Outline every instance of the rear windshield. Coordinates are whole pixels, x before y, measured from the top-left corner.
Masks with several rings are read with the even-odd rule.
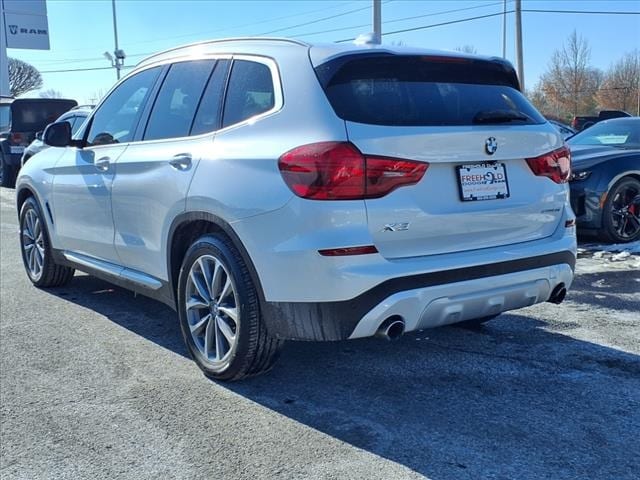
[[[14,132],[35,132],[43,130],[50,123],[55,122],[58,117],[78,104],[74,101],[57,101],[53,102],[47,101],[15,101],[11,107],[12,112],[11,127]]]
[[[447,126],[481,124],[542,124],[546,121],[518,90],[518,83],[512,68],[495,62],[448,57],[426,56],[403,56],[387,54],[340,57],[317,67],[316,73],[336,114],[342,119],[360,123],[393,126]]]

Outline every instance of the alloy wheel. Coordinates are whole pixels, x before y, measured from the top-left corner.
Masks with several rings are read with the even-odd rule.
[[[22,227],[21,242],[25,260],[30,276],[35,280],[39,279],[42,274],[45,253],[44,238],[44,234],[40,219],[37,214],[33,209],[29,209],[25,215]]]
[[[232,278],[222,261],[212,255],[203,255],[192,264],[186,284],[185,301],[186,317],[193,342],[200,353],[207,361],[214,366],[221,364],[227,360],[235,350],[237,346],[239,327],[239,310],[236,289]]]
[[[640,231],[640,189],[633,185],[629,185],[624,188],[616,192],[612,201],[611,206],[612,225],[618,236],[622,239],[633,239]]]

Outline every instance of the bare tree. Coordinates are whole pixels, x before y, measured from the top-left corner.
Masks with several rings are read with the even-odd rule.
[[[538,82],[533,89],[526,92],[527,97],[531,102],[545,117],[551,115],[551,114],[556,115],[558,114],[556,106],[551,103],[549,97],[545,93],[541,82]]]
[[[604,79],[597,94],[597,98],[599,106],[604,109],[614,109],[634,112],[640,116],[640,104],[639,100],[640,96],[640,51],[637,49],[626,54],[619,61],[612,65],[605,74]]]
[[[9,57],[8,62],[9,83],[11,94],[14,98],[30,91],[38,89],[42,86],[42,78],[40,72],[33,66],[23,61]]]
[[[476,54],[478,53],[476,48],[472,45],[462,45],[464,46],[459,46],[455,48],[455,50],[463,53],[472,54]]]
[[[40,92],[39,95],[42,98],[64,98],[62,93],[60,91],[53,89],[48,89]]]
[[[556,104],[563,112],[574,115],[593,113],[597,105],[595,95],[602,80],[602,72],[597,69],[590,67],[590,49],[587,41],[573,31],[563,48],[555,51],[551,59],[548,70],[542,75],[542,89],[551,102]]]

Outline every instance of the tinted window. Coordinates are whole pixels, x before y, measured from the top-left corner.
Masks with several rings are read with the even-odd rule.
[[[65,121],[69,123],[71,128],[72,136],[74,131],[74,129],[76,122],[77,118],[74,116],[69,116],[62,119],[63,120],[59,119],[55,122],[64,121]]]
[[[188,136],[194,117],[195,112],[214,64],[213,60],[184,62],[172,65],[165,79],[154,104],[145,132],[144,139],[148,140]]]
[[[224,87],[230,61],[226,60],[219,60],[213,73],[210,78],[199,106],[197,112],[191,131],[191,135],[196,135],[217,130],[220,126],[222,101],[224,93]]]
[[[36,132],[44,129],[49,124],[55,122],[57,118],[78,104],[72,100],[44,100],[18,99],[11,105],[12,115],[12,131],[19,132]]]
[[[79,116],[74,117],[74,122],[72,125],[72,136],[75,135],[83,124],[86,119],[86,115],[77,115]]]
[[[443,57],[385,55],[381,56],[368,56],[341,58],[317,67],[316,72],[330,102],[338,116],[346,120],[367,124],[409,126],[460,125],[503,123],[513,124],[544,123],[544,119],[518,90],[518,84],[512,70],[500,63]]]
[[[605,145],[614,146],[622,148],[640,148],[640,119],[635,118],[631,119],[615,120],[600,122],[580,132],[567,141],[571,145]]]
[[[119,85],[100,106],[93,117],[87,139],[87,145],[98,145],[114,143],[123,143],[131,141],[142,109],[153,86],[160,72],[160,66],[139,73],[129,78]]]
[[[223,120],[223,127],[237,123],[269,110],[274,107],[274,89],[270,70],[266,65],[249,61],[239,60],[233,62],[225,104]]]

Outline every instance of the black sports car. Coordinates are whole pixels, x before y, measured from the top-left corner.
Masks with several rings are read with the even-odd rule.
[[[640,117],[614,119],[600,122],[568,139],[567,142],[572,152],[571,205],[577,217],[578,233],[595,234],[603,240],[613,242],[628,242],[640,239]]]

